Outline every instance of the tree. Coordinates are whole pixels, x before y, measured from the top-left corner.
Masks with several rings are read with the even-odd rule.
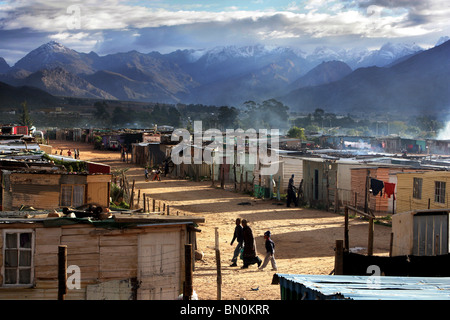
[[[176,127],[180,126],[181,122],[181,115],[177,108],[176,108],[172,106],[168,109],[168,116],[167,114],[168,120],[168,124],[172,126]]]
[[[325,111],[322,109],[321,108],[317,108],[314,113],[313,116],[314,116],[314,120],[318,123],[320,124],[323,119],[325,115]]]
[[[287,133],[287,136],[291,138],[297,138],[302,140],[306,140],[306,137],[304,132],[304,128],[300,128],[296,126],[292,126]]]
[[[25,100],[21,105],[22,107],[22,112],[21,112],[18,120],[19,124],[23,126],[27,126],[29,129],[33,126],[33,122],[31,118],[28,110],[27,103]]]
[[[242,113],[241,111],[240,124],[241,126],[246,129],[251,128],[258,128],[262,126],[262,122],[260,118],[260,115],[258,110],[259,106],[258,105],[255,101],[249,100],[244,103]]]
[[[99,101],[94,103],[95,110],[94,115],[97,124],[104,125],[109,123],[111,119],[111,117],[107,110],[108,106],[108,105],[105,101],[101,102],[100,103]]]
[[[442,128],[443,125],[438,120],[433,117],[427,116],[420,116],[415,119],[415,121],[417,125],[421,130],[426,132],[429,135],[434,136],[438,130]]]
[[[234,129],[234,128],[236,124],[236,120],[238,115],[238,111],[236,108],[232,107],[230,108],[226,106],[223,106],[219,108],[218,115],[218,119],[220,119],[221,123],[222,126],[226,129]]]
[[[242,122],[244,125],[244,127],[257,129],[262,128],[268,129],[273,128],[283,129],[288,127],[288,110],[289,108],[282,103],[274,99],[264,100],[262,103],[257,103],[253,101],[248,101],[244,103],[244,109]]]
[[[265,124],[266,124],[271,128],[276,128],[280,129],[287,128],[288,122],[288,110],[289,108],[282,103],[274,99],[270,99],[262,102],[259,106],[259,111]]]
[[[133,120],[133,112],[130,110],[125,111],[120,107],[115,107],[112,114],[112,124],[118,127],[123,126],[129,123]]]

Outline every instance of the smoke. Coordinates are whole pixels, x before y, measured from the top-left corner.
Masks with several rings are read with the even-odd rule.
[[[450,140],[450,121],[447,121],[442,129],[440,129],[436,138],[439,140]]]

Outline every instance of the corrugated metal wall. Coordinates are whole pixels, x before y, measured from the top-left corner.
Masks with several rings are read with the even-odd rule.
[[[448,253],[448,229],[449,217],[447,213],[445,213],[438,215],[434,214],[420,215],[415,215],[413,221],[413,255],[428,256],[444,254]]]

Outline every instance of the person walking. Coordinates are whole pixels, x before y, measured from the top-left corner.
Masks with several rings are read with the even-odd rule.
[[[236,224],[234,231],[234,234],[230,244],[232,246],[235,240],[236,240],[237,244],[235,248],[233,256],[231,260],[232,264],[229,266],[233,267],[237,266],[237,259],[243,246],[243,229],[241,225],[241,219],[237,218],[235,222]]]
[[[291,202],[293,202],[297,207],[296,195],[294,183],[294,176],[293,174],[289,180],[287,194],[287,207],[290,207]]]
[[[263,263],[261,267],[259,267],[259,270],[263,270],[267,265],[269,261],[271,261],[272,269],[272,271],[277,271],[277,266],[274,255],[275,251],[275,244],[271,238],[271,232],[267,230],[264,234],[265,241],[266,255],[264,259]]]
[[[161,169],[160,171],[159,167],[155,170],[154,171],[154,176],[152,180],[153,181],[158,180],[156,181],[161,181],[160,177]]]
[[[257,256],[256,252],[256,248],[255,239],[254,239],[252,230],[248,225],[248,223],[246,219],[242,219],[243,233],[243,242],[244,246],[243,251],[243,261],[244,265],[240,268],[242,269],[246,269],[250,265],[257,263],[259,268],[260,264],[261,266],[262,260]]]
[[[148,181],[148,169],[146,166],[144,172],[145,177],[145,181]]]
[[[166,177],[169,172],[169,158],[167,158],[164,163],[164,176]]]

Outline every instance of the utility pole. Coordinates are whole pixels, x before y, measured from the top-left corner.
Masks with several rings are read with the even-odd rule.
[[[191,300],[191,299],[193,292],[193,277],[192,256],[192,244],[186,244],[185,247],[185,282],[183,296],[183,300]]]
[[[59,245],[58,248],[58,300],[65,300],[65,296],[67,292],[67,245]]]

